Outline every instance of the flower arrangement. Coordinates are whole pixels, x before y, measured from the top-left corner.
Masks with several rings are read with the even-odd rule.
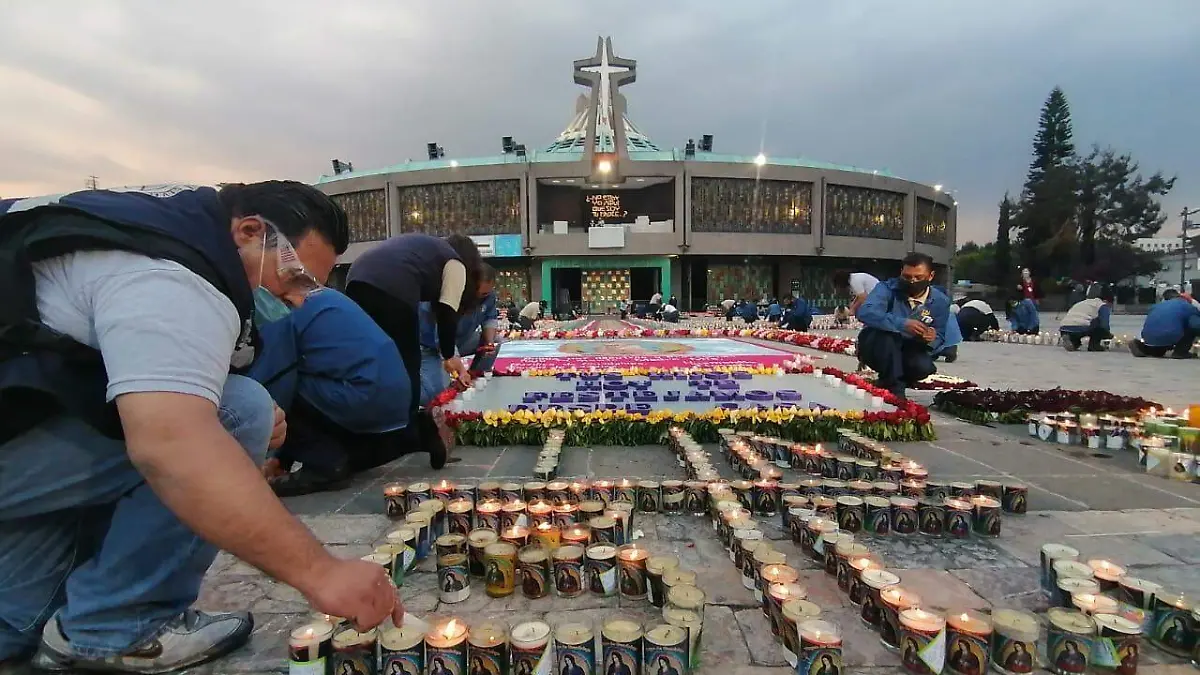
[[[974,423],[998,422],[1003,423],[1023,423],[1029,413],[1064,412],[1127,415],[1132,415],[1150,408],[1162,408],[1160,404],[1138,397],[1128,397],[1097,390],[1069,390],[1056,388],[1049,390],[1002,390],[980,389],[944,391],[935,395],[932,407]]]
[[[837,441],[839,429],[850,428],[870,437],[886,441],[932,440],[936,437],[928,410],[916,403],[899,399],[859,377],[826,367],[822,372],[864,389],[871,395],[880,397],[897,408],[891,412],[819,410],[791,407],[737,410],[715,408],[704,412],[660,410],[643,413],[614,410],[585,412],[551,408],[539,411],[444,412],[444,420],[454,430],[457,444],[484,446],[507,445],[540,445],[544,442],[550,429],[564,429],[567,444],[580,446],[597,445],[644,445],[661,443],[670,426],[679,426],[702,442],[716,442],[719,428],[748,430],[800,441]],[[433,399],[430,406],[443,407],[457,396],[460,389],[453,385]],[[812,366],[805,364],[798,371],[808,375],[813,372]]]
[[[672,375],[679,374],[733,373],[737,372],[768,376],[783,373],[799,373],[804,365],[812,366],[812,358],[798,354],[796,359],[785,361],[779,365],[742,365],[707,367],[670,367],[638,366],[599,369],[591,368],[560,367],[539,369],[498,368],[494,371],[496,376],[550,377],[567,374],[572,375],[606,373],[615,373],[628,377],[668,374]]]
[[[752,338],[804,347],[826,352],[853,356],[856,352],[856,344],[854,340],[812,333],[806,333],[776,328],[647,328],[631,327],[617,330],[544,330],[510,331],[505,335],[509,340],[558,339],[609,339],[632,338],[702,338],[707,337]]]

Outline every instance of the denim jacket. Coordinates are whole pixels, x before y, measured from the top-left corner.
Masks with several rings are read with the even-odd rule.
[[[937,336],[928,346],[931,352],[936,353],[961,341],[961,335],[956,326],[953,331],[947,327],[950,320],[950,297],[937,286],[931,286],[925,303],[911,310],[907,298],[899,289],[899,278],[893,278],[878,284],[858,310],[857,317],[866,327],[897,333],[909,339],[917,339],[904,330],[907,319],[915,318],[933,326]]]

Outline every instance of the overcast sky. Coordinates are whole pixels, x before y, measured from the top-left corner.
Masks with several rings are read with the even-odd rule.
[[[437,140],[450,158],[495,153],[504,134],[537,149],[549,143],[570,120],[580,87],[571,82],[571,61],[592,55],[597,34],[612,35],[617,55],[638,60],[638,81],[625,89],[631,119],[662,147],[682,147],[687,138],[713,132],[719,152],[798,156],[891,171],[905,178],[948,186],[960,203],[959,241],[994,239],[996,206],[1006,190],[1020,192],[1040,105],[1053,85],[1062,85],[1072,106],[1076,141],[1081,150],[1096,142],[1133,152],[1145,168],[1180,175],[1168,201],[1170,233],[1177,233],[1181,206],[1200,207],[1200,0],[918,0],[609,2],[464,0],[384,1],[0,0],[0,196],[34,195],[80,188],[91,174],[104,186],[167,181],[215,182],[284,177],[313,181],[335,156],[367,169],[424,157],[424,143]]]

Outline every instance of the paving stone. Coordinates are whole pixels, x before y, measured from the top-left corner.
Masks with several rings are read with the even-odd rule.
[[[681,567],[695,571],[697,575],[697,586],[705,591],[710,604],[740,606],[754,605],[756,602],[751,591],[743,588],[741,572],[729,561],[725,550],[715,536],[711,538],[704,538],[696,540],[694,548],[681,550],[677,553],[681,560]]]
[[[988,607],[989,603],[973,591],[965,582],[946,571],[934,569],[907,569],[899,572],[902,586],[920,595],[922,607],[951,611],[964,608],[983,609]]]
[[[1145,565],[1174,564],[1182,561],[1147,543],[1155,540],[1169,543],[1175,541],[1184,541],[1185,551],[1188,543],[1200,554],[1200,544],[1197,537],[1178,533],[1160,535],[1138,535],[1132,536],[1125,534],[1101,535],[1067,535],[1062,538],[1062,542],[1080,551],[1080,560],[1098,559],[1108,559],[1124,565]]]
[[[827,574],[822,570],[805,570],[799,572],[800,578],[799,582],[806,587],[807,594],[806,598],[824,609],[829,609],[837,607],[851,607],[848,596],[839,588],[835,577]]]
[[[1160,534],[1156,535],[1142,535],[1132,538],[1137,542],[1143,544],[1163,553],[1170,557],[1182,562],[1195,564],[1200,562],[1200,537],[1175,534]]]
[[[750,656],[745,637],[732,609],[728,607],[709,605],[705,607],[703,635],[701,643],[702,655],[702,667],[711,669],[716,667],[725,668],[742,666],[750,662]]]
[[[222,574],[224,575],[207,576],[202,582],[199,595],[195,605],[199,609],[213,612],[242,611],[265,598],[272,583],[268,578],[260,574],[248,575]]]
[[[1084,533],[1091,534],[1110,534],[1114,533],[1133,534],[1178,533],[1193,533],[1200,532],[1200,523],[1187,518],[1178,517],[1166,511],[1154,509],[1133,509],[1135,510],[1114,511],[1062,512],[1054,515],[1066,524]]]
[[[878,637],[878,633],[863,623],[859,617],[859,607],[837,607],[835,608],[823,608],[821,618],[833,621],[841,626],[843,638],[843,657],[845,665],[857,672],[860,667],[882,666],[890,669],[897,668],[900,662],[898,656],[883,646]]]
[[[740,627],[750,653],[751,663],[755,665],[776,666],[787,665],[783,649],[779,641],[773,634],[768,620],[759,607],[734,611],[735,620]]]
[[[320,541],[326,544],[367,544],[376,541],[393,523],[381,514],[379,515],[319,515],[301,516],[302,521]]]
[[[213,675],[224,675],[275,672],[286,672],[287,664],[287,642],[290,631],[302,623],[299,618],[291,615],[263,613],[255,615],[255,628],[247,645],[209,666],[206,670]]]
[[[1166,510],[1174,516],[1183,517],[1200,522],[1200,508],[1171,508]]]
[[[1081,534],[1080,530],[1067,524],[1057,517],[1060,512],[1038,512],[1019,517],[1004,517],[1001,536],[993,542],[997,547],[1029,565],[1040,566],[1040,549],[1043,544],[1052,542],[1063,543],[1067,534]]]
[[[1139,577],[1162,584],[1169,589],[1175,589],[1181,592],[1188,592],[1193,593],[1200,588],[1200,567],[1185,565],[1157,565],[1137,568],[1131,571]]]
[[[998,568],[963,570],[953,570],[949,573],[966,583],[973,592],[995,607],[1022,609],[1033,611],[1045,611],[1048,603],[1040,587],[1040,569],[1033,567],[1021,567],[1019,568]]]
[[[980,567],[1019,567],[1025,564],[1018,558],[1002,549],[996,542],[1001,540],[988,538],[949,539],[929,537],[921,535],[873,537],[862,540],[873,550],[880,555],[889,567],[901,569],[929,568],[946,569],[966,569]]]

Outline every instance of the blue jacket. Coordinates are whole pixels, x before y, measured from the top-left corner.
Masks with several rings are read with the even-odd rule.
[[[802,297],[798,297],[793,300],[793,304],[787,318],[788,324],[795,323],[797,324],[812,320],[813,312],[807,300]]]
[[[463,316],[459,321],[456,338],[456,345],[462,345],[477,329],[497,326],[499,314],[497,297],[494,291],[482,300],[480,304],[473,313]],[[425,302],[419,304],[420,332],[420,343],[422,347],[430,350],[437,351],[438,334],[436,324],[436,318],[429,303]]]
[[[1182,297],[1155,304],[1150,310],[1145,320],[1141,334],[1142,341],[1147,345],[1155,347],[1166,347],[1176,345],[1184,336],[1184,332],[1189,329],[1195,334],[1200,332],[1200,310]]]
[[[411,384],[395,343],[357,304],[336,290],[324,289],[309,295],[305,302],[282,319],[258,327],[264,348],[248,374],[267,387],[281,408],[288,410],[297,395],[345,429],[358,433],[379,433],[407,427]]]
[[[754,322],[759,318],[756,306],[750,302],[746,302],[740,306],[737,310],[738,315],[748,322]]]
[[[909,309],[908,298],[898,290],[899,278],[893,278],[878,284],[858,310],[857,318],[868,327],[900,334],[908,339],[917,339],[904,330],[905,322],[910,318],[915,318],[933,326],[937,336],[928,346],[931,352],[936,353],[945,348],[961,342],[961,335],[956,324],[954,329],[948,329],[950,297],[938,287],[931,287],[925,304],[914,310]]]
[[[782,309],[778,302],[769,304],[767,311],[768,317],[777,317],[782,315]]]

